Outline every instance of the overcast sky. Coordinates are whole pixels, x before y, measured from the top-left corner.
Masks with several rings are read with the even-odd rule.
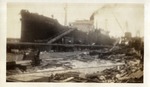
[[[133,36],[135,36],[137,31],[139,30],[140,31],[140,35],[143,36],[144,30],[144,5],[142,4],[99,4],[101,3],[94,4],[90,3],[92,4],[85,3],[79,4],[75,3],[77,4],[67,4],[68,9],[67,14],[67,23],[73,22],[76,20],[85,20],[83,19],[89,20],[91,15],[96,11],[97,11],[97,14],[95,16],[95,26],[97,23],[97,27],[99,28],[106,29],[111,32],[110,33],[111,36],[123,36],[124,34],[124,32],[128,31],[132,33]],[[51,15],[54,15],[54,18],[58,20],[62,25],[64,24],[65,14],[64,8],[66,4],[64,3],[21,3],[8,3],[7,6],[7,37],[10,38],[20,38],[21,30],[21,23],[20,19],[21,17],[20,13],[21,9],[25,9],[30,11],[29,12],[37,13],[44,16],[51,17]]]

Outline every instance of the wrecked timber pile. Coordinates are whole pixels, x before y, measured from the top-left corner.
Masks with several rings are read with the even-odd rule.
[[[7,81],[32,82],[82,82],[89,82],[108,83],[122,83],[120,82],[129,83],[142,83],[143,81],[143,64],[141,61],[141,56],[134,48],[122,47],[118,47],[116,46],[113,50],[109,51],[109,49],[105,49],[92,51],[74,52],[65,53],[43,52],[40,53],[40,58],[42,62],[41,62],[40,66],[32,67],[28,68],[25,70],[21,69],[23,68],[18,67],[14,70],[8,70],[7,75]]]

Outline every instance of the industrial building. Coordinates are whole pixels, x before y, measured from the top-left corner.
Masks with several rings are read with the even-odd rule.
[[[84,32],[88,32],[92,30],[94,30],[94,26],[93,21],[89,20],[76,20],[76,21],[69,24],[74,27],[75,27],[80,30]]]

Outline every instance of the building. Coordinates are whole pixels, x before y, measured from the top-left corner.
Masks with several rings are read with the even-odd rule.
[[[87,20],[76,20],[76,21],[71,23],[71,26],[75,27],[79,30],[86,32],[88,32],[94,28],[93,21]]]
[[[16,43],[20,42],[20,39],[18,38],[7,38],[7,42],[16,42]]]

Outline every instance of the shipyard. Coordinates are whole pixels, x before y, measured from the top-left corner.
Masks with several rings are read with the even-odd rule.
[[[20,16],[18,20],[21,26],[19,26],[20,32],[20,38],[7,37],[7,41],[6,74],[6,82],[48,82],[65,83],[70,82],[77,83],[143,83],[144,55],[144,38],[141,34],[144,28],[141,23],[135,15],[136,11],[139,11],[141,5],[137,5],[139,8],[134,8],[137,6],[128,5],[109,4],[103,5],[98,5],[92,11],[82,12],[88,14],[89,14],[87,19],[81,19],[77,18],[73,21],[69,21],[69,11],[72,11],[72,16],[77,13],[73,12],[73,7],[73,6],[86,7],[85,4],[76,5],[63,4],[61,8],[64,14],[60,14],[62,17],[64,22],[60,22],[59,18],[55,17],[55,14],[51,14],[51,15],[46,17],[43,10],[43,14],[39,12],[33,12],[29,9],[20,8],[18,13]],[[121,9],[121,5],[129,9],[136,9],[131,18],[134,17],[139,24],[133,23],[132,19],[128,18],[130,20],[124,19],[122,14],[118,16],[116,11],[124,12],[117,9]],[[132,24],[137,30],[131,29]],[[122,19],[118,18],[122,15]],[[116,33],[115,36],[110,35]],[[128,13],[128,10],[125,12],[123,13]],[[133,35],[132,31],[136,33]],[[115,31],[115,26],[117,28]],[[76,16],[80,16],[79,14]]]

